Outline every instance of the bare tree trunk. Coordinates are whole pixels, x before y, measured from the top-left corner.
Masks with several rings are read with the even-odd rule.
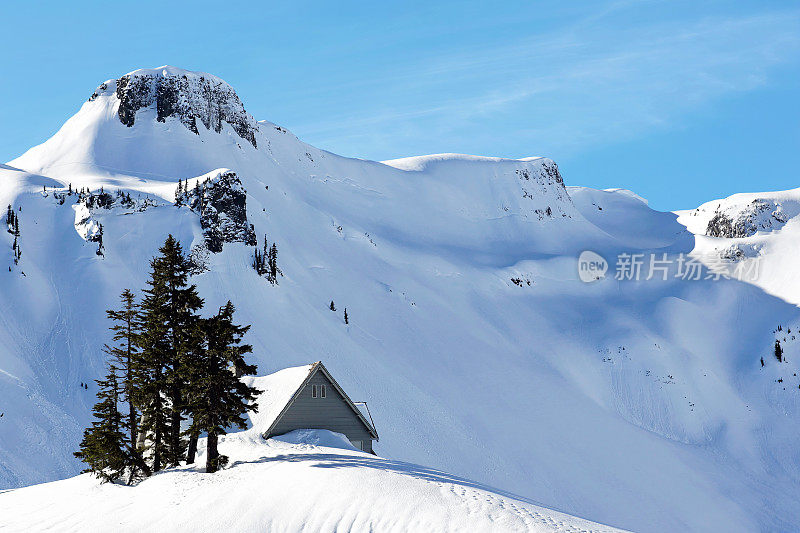
[[[170,413],[170,426],[171,430],[168,439],[168,444],[170,458],[167,460],[174,466],[178,466],[183,456],[181,445],[181,409],[182,397],[179,385],[175,385],[172,389],[172,396],[171,394],[172,405]]]
[[[186,463],[189,464],[194,464],[198,445],[198,437],[199,437],[196,433],[192,433],[189,438],[188,448],[187,452]]]
[[[208,432],[207,441],[206,464],[206,473],[213,473],[217,471],[219,454],[218,449],[218,437],[215,430],[213,430]]]

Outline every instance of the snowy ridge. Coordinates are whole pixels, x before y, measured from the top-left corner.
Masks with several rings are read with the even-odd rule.
[[[511,160],[443,155],[384,163],[345,158],[307,145],[278,125],[259,121],[253,145],[223,119],[218,131],[198,120],[196,134],[175,114],[159,119],[157,104],[137,109],[132,127],[120,122],[116,92],[109,90],[83,106],[53,137],[0,169],[0,206],[12,205],[19,217],[21,258],[14,264],[11,233],[0,233],[0,410],[0,487],[16,487],[72,476],[80,469],[72,454],[87,423],[103,361],[99,346],[108,339],[104,310],[115,307],[121,289],[143,287],[149,260],[170,232],[190,251],[206,242],[200,213],[174,204],[178,179],[192,185],[227,168],[242,182],[247,220],[258,239],[277,243],[283,277],[273,286],[251,268],[254,247],[234,241],[206,257],[207,268],[193,277],[210,312],[230,299],[237,305],[237,321],[253,325],[248,337],[260,375],[322,359],[349,395],[367,400],[382,437],[375,451],[388,460],[429,465],[593,520],[639,531],[793,530],[800,527],[795,507],[800,488],[798,388],[775,389],[779,363],[768,360],[777,324],[799,323],[800,311],[786,300],[793,297],[796,218],[789,218],[779,230],[736,240],[704,236],[713,208],[697,232],[680,214],[656,212],[630,193],[564,186],[559,170],[549,159]],[[758,285],[726,280],[614,281],[613,263],[619,253],[687,254],[706,244],[762,244],[764,258],[775,258],[769,295]],[[70,186],[153,200],[147,209],[92,209],[92,218],[103,227],[103,256],[76,231],[74,194],[59,202]],[[599,253],[613,265],[605,280],[585,285],[578,278],[576,259],[584,249]],[[776,199],[788,214],[790,192],[758,197]],[[267,461],[260,467],[293,468],[294,462]],[[222,474],[236,477],[249,466],[241,464]],[[149,479],[151,487],[183,475]],[[339,468],[313,467],[310,472],[343,472]]]
[[[459,477],[409,463],[372,456],[354,449],[343,435],[322,430],[298,431],[264,442],[252,431],[230,434],[219,443],[221,451],[237,459],[232,466],[212,476],[187,466],[164,472],[133,487],[112,484],[100,486],[87,474],[71,479],[0,493],[0,509],[6,531],[155,531],[349,531],[358,532],[381,531],[462,531],[609,532],[618,530],[543,508],[523,499]],[[51,502],[42,510],[41,501]]]
[[[383,164],[407,171],[423,171],[431,164],[435,164],[439,162],[455,161],[487,162],[491,163],[515,161],[521,161],[526,162],[541,159],[540,157],[534,157],[519,159],[511,159],[496,157],[478,156],[465,154],[449,153],[443,153],[441,154],[434,154],[401,158],[382,161]]]

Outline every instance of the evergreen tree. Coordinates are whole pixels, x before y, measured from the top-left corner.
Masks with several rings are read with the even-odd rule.
[[[272,279],[269,274],[270,272],[270,266],[269,259],[272,253],[267,240],[267,236],[264,235],[263,251],[261,251],[256,248],[254,251],[253,267],[259,275],[267,274],[270,281],[272,282]],[[277,258],[277,248],[274,253]]]
[[[783,350],[778,339],[775,342],[774,354],[776,358],[779,362],[783,362]]]
[[[273,243],[269,250],[267,260],[267,277],[268,281],[273,284],[277,284],[277,277],[279,274],[282,275],[282,271],[280,269],[277,265],[277,257],[278,253],[276,243]]]
[[[253,402],[260,391],[243,383],[236,374],[251,375],[257,371],[255,365],[249,365],[244,362],[244,354],[252,352],[252,346],[240,343],[243,336],[251,326],[238,326],[233,323],[234,305],[229,301],[215,316],[204,321],[203,325],[205,346],[196,362],[192,376],[188,406],[192,416],[192,424],[190,430],[197,434],[205,432],[207,436],[206,471],[212,474],[227,463],[227,457],[219,455],[217,445],[219,435],[226,434],[228,427],[235,426],[241,429],[246,429],[246,420],[243,415],[249,410],[257,411],[258,406]]]
[[[143,332],[147,332],[148,344],[142,346],[142,350],[152,356],[150,371],[158,373],[151,376],[157,385],[152,392],[156,389],[168,399],[168,413],[163,409],[167,407],[151,395],[151,404],[161,406],[161,412],[150,414],[158,418],[150,423],[153,430],[158,429],[163,445],[159,458],[163,461],[160,465],[178,465],[184,458],[187,444],[182,437],[180,427],[185,409],[184,393],[193,355],[198,351],[197,344],[202,340],[197,331],[201,322],[197,311],[202,308],[203,301],[199,296],[195,285],[188,285],[188,278],[191,265],[183,253],[181,244],[170,234],[159,251],[160,255],[151,262],[152,272],[142,307],[143,317]],[[154,461],[154,471],[158,470]]]
[[[141,319],[134,295],[129,289],[125,289],[120,295],[121,303],[121,310],[108,310],[106,313],[112,324],[109,328],[113,333],[114,346],[104,345],[104,351],[112,357],[115,365],[120,369],[121,389],[124,396],[124,401],[127,405],[127,419],[126,424],[128,431],[126,446],[131,468],[129,482],[140,472],[146,476],[150,476],[150,469],[144,461],[143,452],[144,443],[138,443],[138,423],[139,413],[136,406],[134,389],[135,381],[135,364],[140,352],[138,344],[138,339]]]
[[[114,481],[122,476],[128,463],[124,432],[125,426],[121,415],[118,409],[120,390],[116,368],[113,364],[109,364],[106,379],[96,380],[99,390],[97,394],[98,402],[93,409],[95,420],[90,428],[86,429],[78,451],[73,454],[89,466],[85,471],[93,473],[105,482]]]
[[[331,300],[329,308],[332,311],[336,311],[336,309],[335,304],[333,300]]]
[[[166,439],[170,432],[170,419],[167,415],[167,406],[166,393],[167,387],[166,374],[169,369],[170,355],[169,333],[166,321],[168,298],[168,289],[164,277],[160,272],[160,260],[154,257],[151,261],[151,276],[144,291],[145,295],[141,304],[141,330],[137,338],[137,344],[141,350],[134,358],[132,369],[134,401],[142,414],[142,421],[137,438],[137,446],[147,450],[152,461],[152,471],[157,472],[163,468],[166,451]]]
[[[344,320],[345,324],[349,324],[349,318],[346,307],[344,310]]]
[[[183,195],[184,193],[183,184],[182,180],[179,179],[179,180],[175,196],[175,205],[177,206],[181,206],[183,202]]]
[[[98,248],[95,255],[104,256],[103,233],[103,228],[102,224],[98,223],[98,232],[95,237],[95,239],[98,243]]]

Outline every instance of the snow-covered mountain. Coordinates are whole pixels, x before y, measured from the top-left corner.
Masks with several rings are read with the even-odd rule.
[[[770,356],[777,329],[800,321],[785,267],[756,284],[732,279],[668,279],[614,280],[617,254],[690,254],[712,237],[702,237],[716,211],[707,206],[702,215],[660,213],[630,191],[565,187],[555,162],[545,158],[514,160],[446,154],[377,162],[344,158],[307,145],[280,126],[251,118],[233,89],[214,76],[164,67],[137,71],[102,84],[52,138],[0,168],[0,206],[12,205],[19,220],[18,261],[12,233],[2,233],[0,286],[0,487],[15,487],[72,476],[81,468],[71,455],[88,420],[103,356],[99,346],[108,339],[104,315],[124,287],[142,288],[150,259],[169,232],[178,237],[199,265],[194,280],[211,311],[230,298],[238,307],[237,320],[254,325],[249,335],[260,374],[321,359],[355,400],[367,400],[381,438],[376,453],[391,460],[422,464],[497,487],[578,516],[636,531],[794,529],[800,527],[795,505],[800,493],[800,423],[800,380]],[[788,201],[779,209],[754,207],[754,221],[739,224],[739,214],[722,210],[736,232],[758,228],[789,235],[796,214]],[[277,243],[283,276],[275,287],[251,269],[252,237]],[[215,184],[208,212],[174,204],[178,180]],[[605,280],[581,283],[576,260],[583,250],[592,250],[611,263]],[[36,488],[42,491],[89,490],[85,477]],[[791,252],[783,244],[765,252],[766,263],[777,264]],[[350,314],[349,325],[327,307],[331,300]],[[88,199],[66,193],[85,187],[94,192]]]

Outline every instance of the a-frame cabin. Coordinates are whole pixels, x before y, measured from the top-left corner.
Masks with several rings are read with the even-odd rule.
[[[299,429],[324,429],[344,434],[355,447],[366,452],[373,453],[372,441],[379,438],[367,410],[363,413],[348,396],[320,361],[311,365],[286,369],[262,378],[255,378],[253,385],[263,391],[258,400],[260,412],[253,418],[258,418],[260,427],[267,427],[263,434],[264,438],[280,435]]]

